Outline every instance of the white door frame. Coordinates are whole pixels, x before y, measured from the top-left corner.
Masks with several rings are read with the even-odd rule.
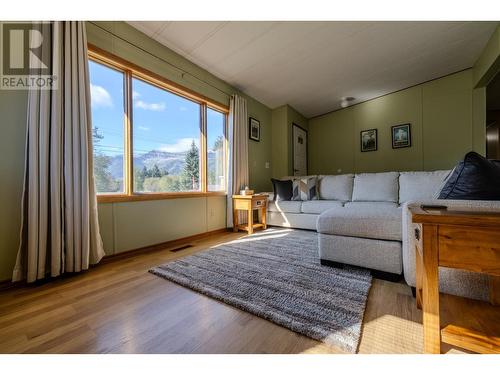
[[[294,131],[294,127],[296,127],[300,129],[305,132],[306,136],[306,146],[305,144],[306,150],[305,154],[306,160],[306,171],[305,175],[309,174],[308,173],[308,131],[304,128],[299,125],[292,123],[292,175],[295,175],[295,148]]]

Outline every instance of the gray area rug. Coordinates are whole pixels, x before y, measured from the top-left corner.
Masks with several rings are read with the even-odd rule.
[[[153,268],[149,272],[251,313],[319,341],[341,348],[350,353],[355,353],[358,346],[365,307],[371,283],[371,276],[368,271],[357,269],[338,269],[320,265],[318,255],[317,236],[315,232],[286,229],[268,229],[196,254]]]

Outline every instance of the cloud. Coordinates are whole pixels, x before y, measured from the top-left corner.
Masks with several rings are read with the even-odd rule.
[[[132,96],[134,100],[140,97],[141,95],[140,93],[134,90],[132,94]]]
[[[198,147],[199,140],[198,139],[190,138],[180,138],[173,144],[167,144],[163,145],[160,147],[160,151],[176,153],[177,152],[181,152],[188,151],[191,146],[193,140]]]
[[[143,126],[138,126],[138,129],[145,131],[149,131],[150,129],[149,127]]]
[[[183,111],[187,111],[187,108],[184,106],[182,106],[178,108],[180,109],[178,110]]]
[[[94,107],[112,107],[113,103],[112,102],[111,96],[107,90],[100,86],[91,84],[90,86],[91,94],[91,105]]]
[[[156,111],[164,111],[166,107],[164,102],[156,103],[149,103],[139,99],[134,101],[135,107],[138,108],[145,110]]]

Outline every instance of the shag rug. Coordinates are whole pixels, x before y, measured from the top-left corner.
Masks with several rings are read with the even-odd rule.
[[[309,337],[352,353],[357,351],[365,307],[372,279],[369,271],[358,269],[339,269],[320,265],[318,254],[317,234],[313,232],[288,229],[268,229],[162,265],[151,269],[149,272],[261,317]]]

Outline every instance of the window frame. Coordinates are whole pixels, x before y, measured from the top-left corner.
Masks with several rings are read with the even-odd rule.
[[[113,193],[97,193],[97,199],[99,203],[104,203],[136,201],[170,199],[213,196],[227,195],[227,177],[226,175],[224,190],[216,191],[208,191],[207,128],[207,107],[224,114],[224,148],[225,152],[224,167],[227,171],[228,153],[228,143],[227,138],[228,132],[229,108],[224,105],[177,84],[157,74],[140,67],[88,43],[88,59],[123,73],[124,77],[124,136],[125,140],[124,151],[124,192],[119,194]],[[133,153],[133,112],[132,81],[135,77],[147,83],[196,103],[200,105],[200,187],[200,191],[150,193],[144,192],[134,192]]]
[[[206,169],[204,175],[206,177],[205,186],[207,188],[207,192],[211,193],[215,193],[223,191],[226,193],[227,191],[228,177],[226,174],[224,177],[224,190],[216,191],[209,191],[208,188],[208,141],[207,143],[208,135],[208,131],[207,108],[212,110],[224,114],[223,139],[224,158],[223,167],[226,172],[227,172],[229,152],[227,137],[228,133],[228,125],[229,115],[228,111],[224,112],[219,109],[213,107],[209,105],[207,105],[204,111],[205,117],[205,122],[204,120],[205,128],[204,134],[205,140],[204,139],[205,149],[205,163]]]

